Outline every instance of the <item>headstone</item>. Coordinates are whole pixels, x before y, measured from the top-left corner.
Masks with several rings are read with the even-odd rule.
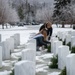
[[[75,63],[75,54],[69,54],[66,58],[66,63],[67,75],[75,75],[75,65],[74,67]]]
[[[2,66],[2,47],[0,45],[0,69]]]
[[[71,39],[71,48],[74,47],[75,47],[75,36],[72,36]]]
[[[54,44],[54,52],[53,50],[54,55],[57,55],[58,53],[58,47],[61,46],[62,46],[62,42],[60,41],[55,41]]]
[[[3,42],[2,43],[1,41],[0,46],[2,46],[2,58],[3,60],[8,59],[10,59],[10,52],[8,44],[8,42],[6,41]]]
[[[71,31],[72,30],[68,31],[68,34],[71,35]]]
[[[72,31],[71,32],[71,36],[75,36],[75,30],[74,30]]]
[[[56,41],[59,39],[55,37],[52,38],[51,39],[51,51],[53,54],[54,47],[54,43],[53,45],[54,41]]]
[[[16,47],[20,45],[20,34],[16,33],[18,34],[14,34],[14,36],[10,36],[14,38],[14,48],[18,48]]]
[[[1,41],[1,33],[0,35],[0,43]]]
[[[34,62],[28,61],[21,61],[15,64],[15,74],[13,75],[35,75],[35,66]]]
[[[61,33],[61,37],[62,41],[65,41],[66,37],[66,32],[62,32],[64,33]]]
[[[72,35],[68,34],[66,36],[66,43],[67,45],[70,41],[71,43],[71,36]]]
[[[26,49],[22,51],[22,60],[27,60],[35,62],[36,52],[35,50],[27,49]]]
[[[11,37],[5,40],[8,42],[9,50],[12,52],[14,52],[14,38]]]
[[[33,50],[37,51],[36,50],[36,43],[32,42],[34,43],[31,42],[29,44],[28,42],[26,48]]]
[[[58,49],[58,68],[62,70],[62,68],[63,70],[66,65],[66,57],[70,52],[69,51],[69,47],[67,46],[60,46]]]
[[[57,36],[60,38],[58,39],[62,39],[62,32],[60,31],[58,31]]]

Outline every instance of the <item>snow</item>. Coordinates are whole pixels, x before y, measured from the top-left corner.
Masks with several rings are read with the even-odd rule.
[[[22,45],[22,44],[25,44],[25,46],[28,40],[28,41],[31,34],[37,33],[40,27],[42,24],[41,25],[36,25],[36,26],[24,26],[24,27],[17,27],[17,26],[12,28],[8,28],[8,29],[0,29],[0,33],[2,35],[2,41],[5,41],[7,38],[9,38],[10,36],[14,35],[14,34],[19,33],[20,34],[20,43]],[[15,60],[10,62],[10,60],[4,61],[2,62],[3,66],[10,66],[13,63],[17,62],[16,59],[18,59],[21,56],[21,52],[19,52],[17,53],[17,50],[15,50],[16,51],[16,53],[12,53],[12,56],[11,57],[14,58]],[[67,32],[68,31],[72,30],[72,28],[56,28],[56,25],[54,23],[52,27],[53,27],[53,35],[56,35],[58,31],[66,32],[65,31]],[[48,59],[53,57],[53,54],[44,54],[44,55],[42,55],[40,54],[40,56],[36,57],[36,60],[39,60],[40,62],[43,62],[43,60]],[[9,75],[10,71],[6,71],[6,70],[3,71],[2,72],[0,72],[0,75]],[[59,72],[54,72],[47,75],[58,75],[59,74]],[[46,64],[37,65],[36,68],[39,68],[39,67],[45,66]],[[38,52],[38,54],[41,52]],[[20,49],[19,51],[21,51]],[[43,59],[42,61],[41,59]],[[40,59],[40,58],[42,58]],[[69,26],[68,26],[69,27]],[[47,66],[46,66],[47,67]]]
[[[8,71],[4,70],[6,71],[0,72],[0,75],[8,75],[12,72]]]
[[[59,75],[61,73],[59,72],[54,72],[50,74],[47,75]]]
[[[52,58],[53,56],[53,54],[47,53],[49,54],[45,54],[41,56],[40,57],[44,59]]]

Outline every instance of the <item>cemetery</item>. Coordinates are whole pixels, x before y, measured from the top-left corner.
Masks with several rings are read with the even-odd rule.
[[[20,27],[18,30],[18,27],[16,27],[16,32],[14,32],[15,27],[13,28],[5,30],[2,30],[0,33],[0,75],[75,75],[75,31],[71,28],[67,29],[69,28],[58,28],[54,25],[52,25],[53,29],[53,33],[50,41],[51,43],[50,47],[48,49],[44,49],[41,47],[40,46],[40,51],[36,51],[36,40],[31,38],[37,33],[40,26],[40,25],[36,26],[32,26],[29,28],[28,26],[22,27]],[[63,45],[64,40],[65,42]],[[19,30],[21,28],[20,32]],[[21,30],[23,29],[24,29],[26,30]],[[9,32],[8,30],[9,30],[11,31]],[[70,46],[69,44],[70,42]],[[11,35],[10,33],[11,32]],[[48,50],[49,49],[51,50]]]

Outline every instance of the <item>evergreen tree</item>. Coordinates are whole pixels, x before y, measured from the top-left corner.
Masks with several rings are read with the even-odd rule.
[[[20,18],[20,20],[23,20],[24,18],[23,8],[22,4],[18,9],[18,14]]]
[[[53,16],[55,21],[58,20],[62,21],[63,23],[65,20],[63,16],[64,12],[63,14],[63,9],[66,8],[67,5],[70,4],[71,0],[53,0],[55,1],[54,5],[55,5],[54,9],[55,7]]]

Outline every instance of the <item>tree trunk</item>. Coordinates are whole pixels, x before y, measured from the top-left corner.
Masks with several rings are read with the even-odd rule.
[[[4,24],[2,24],[2,29],[4,29]]]
[[[64,23],[62,23],[62,28],[64,28]]]
[[[6,25],[6,30],[8,27],[6,23]]]

